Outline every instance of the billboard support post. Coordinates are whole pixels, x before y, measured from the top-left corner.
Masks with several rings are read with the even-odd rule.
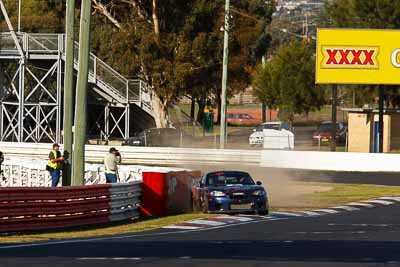
[[[384,119],[384,87],[385,86],[381,85],[379,87],[379,141],[378,139],[379,145],[379,149],[378,153],[383,153],[383,145]]]
[[[334,84],[332,86],[332,115],[331,122],[332,120],[331,128],[332,134],[330,142],[330,148],[332,152],[335,152],[336,151],[336,147],[337,123],[337,86],[338,85]]]

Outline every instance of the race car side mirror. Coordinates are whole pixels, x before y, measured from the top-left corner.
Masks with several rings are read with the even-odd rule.
[[[258,185],[262,185],[262,182],[261,181],[257,181],[256,184]]]

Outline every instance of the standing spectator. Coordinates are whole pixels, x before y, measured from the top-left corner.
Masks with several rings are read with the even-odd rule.
[[[62,168],[63,168],[64,157],[61,156],[61,152],[59,150],[59,145],[57,144],[53,144],[53,148],[51,152],[50,150],[48,163],[46,167],[46,168],[50,173],[52,181],[52,186],[55,187],[58,185]]]
[[[119,159],[120,155],[118,158],[119,153],[117,149],[113,147],[109,149],[109,153],[104,157],[104,161],[105,173],[107,183],[116,183],[117,181],[118,176],[117,175],[118,171],[117,166],[119,162]]]

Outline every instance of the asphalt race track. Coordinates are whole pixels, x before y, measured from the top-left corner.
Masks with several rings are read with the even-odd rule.
[[[223,227],[191,231],[166,229],[123,236],[66,241],[21,246],[0,245],[0,267],[17,266],[108,266],[257,266],[301,267],[346,266],[400,266],[400,202],[392,205],[316,217],[295,217],[277,220],[259,220]]]

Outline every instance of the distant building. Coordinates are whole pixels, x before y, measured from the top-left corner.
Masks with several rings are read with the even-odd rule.
[[[235,95],[229,99],[229,104],[241,104],[239,105],[248,104],[254,104],[258,103],[257,99],[253,94],[253,89],[251,86],[247,88],[242,92],[239,92],[241,93]]]

